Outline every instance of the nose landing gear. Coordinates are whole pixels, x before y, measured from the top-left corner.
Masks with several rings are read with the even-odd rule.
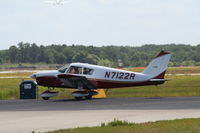
[[[81,100],[84,96],[85,98],[86,99],[92,99],[92,96],[99,94],[95,91],[92,91],[84,90],[82,91],[76,91],[72,92],[72,94],[70,95],[75,96],[73,97],[77,100]]]
[[[58,95],[58,92],[54,92],[50,91],[50,88],[48,88],[48,90],[43,92],[41,95],[41,96],[44,100],[48,100],[52,97],[54,97]]]

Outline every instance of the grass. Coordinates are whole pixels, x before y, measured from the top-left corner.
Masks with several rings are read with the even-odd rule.
[[[199,83],[200,76],[188,76],[190,75],[184,76],[180,76],[170,75],[166,77],[171,79],[171,80],[161,85],[157,86],[146,86],[136,87],[124,88],[110,89],[107,94],[108,97],[154,97],[173,96],[200,96],[200,81]],[[0,99],[15,99],[19,98],[19,86],[20,82],[24,79],[20,78],[13,78],[11,79],[0,79]],[[56,98],[71,98],[70,93],[75,90],[69,89],[57,89],[54,91],[60,91],[59,96],[55,97]],[[43,91],[47,89],[44,87],[39,86],[39,94]]]
[[[0,77],[31,77],[29,76],[33,73],[31,72],[18,72],[16,73],[0,73]]]
[[[191,74],[196,73],[200,73],[200,67],[170,67],[167,71],[167,73],[172,74],[189,74],[187,73]]]
[[[23,66],[30,66],[43,65],[48,65],[44,63],[19,63],[15,64],[11,63],[13,64],[7,63],[9,64],[1,64],[0,67],[1,68],[16,67]]]
[[[157,86],[145,86],[137,87],[123,88],[113,89],[108,91],[108,96],[111,97],[154,97],[173,96],[200,96],[200,81],[199,83],[200,76],[179,76],[172,75],[165,77],[171,79],[171,80],[161,85]]]
[[[115,120],[106,124],[104,124],[98,127],[87,127],[71,129],[69,129],[47,132],[50,133],[200,133],[200,118],[196,118],[198,119],[185,119],[169,120],[153,122],[144,123],[140,124],[131,123],[124,121]]]
[[[167,70],[167,74],[187,74],[200,73],[200,67],[169,67]],[[145,69],[141,68],[126,68],[124,69],[136,72],[141,72]]]
[[[31,80],[28,78],[24,78],[26,79],[20,78],[10,78],[12,79],[8,78],[10,79],[0,79],[0,100],[5,99],[19,99],[19,85],[22,81],[23,80]],[[58,91],[60,92],[58,96],[54,98],[71,98],[71,96],[70,95],[73,90],[69,89],[56,89],[53,91]],[[41,94],[44,90],[48,89],[47,88],[39,86],[39,94]]]
[[[161,85],[157,86],[148,86],[134,87],[126,88],[110,89],[107,94],[108,97],[155,97],[174,96],[200,96],[200,84],[199,79],[200,81],[200,76],[198,75],[178,75],[180,76],[174,75],[181,72],[184,73],[200,73],[200,68],[198,67],[192,67],[184,68],[180,67],[182,68],[169,68],[167,72],[172,74],[165,77],[171,80]],[[20,82],[24,79],[23,77],[28,77],[33,73],[27,72],[21,72],[19,73],[0,73],[0,77],[21,77],[23,78],[15,78],[9,79],[5,78],[0,78],[0,99],[18,99],[19,97],[19,86]],[[72,98],[70,94],[75,90],[69,89],[57,89],[54,91],[58,91],[60,92],[56,99],[63,98]],[[47,89],[44,87],[39,86],[39,94],[45,90]],[[26,79],[24,80],[28,79],[31,80],[28,78],[24,78]],[[140,70],[142,69],[137,69]]]
[[[19,96],[19,90],[18,88],[20,87],[18,87],[21,80],[19,79],[0,79],[0,99],[17,99]]]
[[[32,64],[26,63],[21,63],[17,64],[4,64],[0,65],[0,68],[4,68],[13,67],[19,67],[20,65],[25,66],[32,66]]]

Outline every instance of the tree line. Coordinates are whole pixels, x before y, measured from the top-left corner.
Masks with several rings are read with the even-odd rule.
[[[98,47],[94,46],[74,45],[52,45],[46,46],[40,45],[21,42],[15,46],[13,44],[9,49],[5,50],[0,50],[0,64],[11,63],[35,63],[58,64],[66,64],[74,62],[79,62],[109,66],[115,67],[120,64],[123,64],[124,67],[133,67],[146,66],[161,50],[165,50],[169,51],[173,54],[169,66],[191,66],[200,65],[200,45],[195,46],[180,44],[173,44],[157,45],[153,44],[140,46],[104,46]]]

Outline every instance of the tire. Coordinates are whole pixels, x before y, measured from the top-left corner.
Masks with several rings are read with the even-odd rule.
[[[92,95],[87,95],[89,96],[85,96],[85,99],[92,99]]]
[[[44,101],[45,100],[49,100],[51,98],[49,97],[42,97]]]
[[[75,97],[76,100],[82,100],[82,97]]]

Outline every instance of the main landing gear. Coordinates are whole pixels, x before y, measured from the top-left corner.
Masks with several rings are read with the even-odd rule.
[[[58,95],[58,92],[49,91],[52,89],[49,87],[48,86],[48,90],[43,92],[41,95],[41,97],[45,100],[49,100],[50,98]],[[53,89],[54,89],[54,88],[53,87]]]
[[[84,97],[74,97],[76,100],[82,100]],[[90,95],[86,96],[85,97],[85,99],[92,99],[92,96]]]
[[[71,92],[73,93],[71,95],[77,100],[82,100],[83,98],[88,99],[92,99],[92,95],[93,96],[98,94],[98,92],[90,90],[86,89],[88,90],[84,89],[79,89],[81,90],[78,89],[78,91]],[[49,100],[50,98],[58,95],[58,92],[54,92],[50,90],[55,88],[52,88],[48,87],[48,90],[44,91],[41,95],[41,97],[45,100]]]
[[[99,94],[95,91],[91,91],[85,90],[83,91],[76,91],[72,92],[72,94],[70,95],[75,96],[73,97],[77,100],[82,100],[85,96],[85,99],[92,99],[92,96]]]
[[[85,96],[85,100],[86,99],[88,100],[93,98],[92,97],[90,94],[89,96]],[[73,97],[77,100],[82,100],[84,97]]]

